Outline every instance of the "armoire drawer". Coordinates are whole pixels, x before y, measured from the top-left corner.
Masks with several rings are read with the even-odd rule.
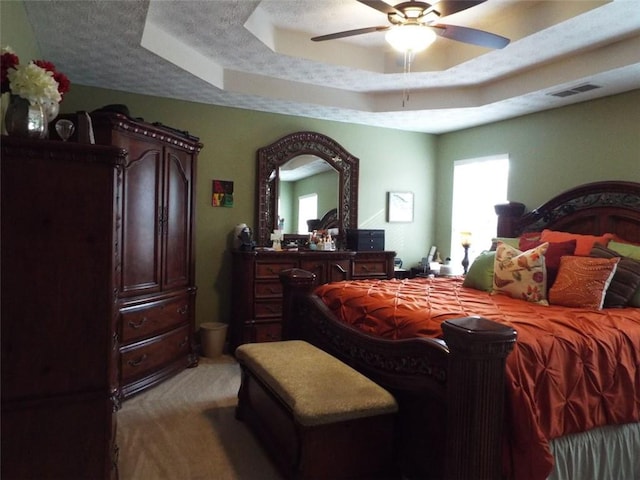
[[[128,383],[130,380],[141,377],[171,362],[180,357],[186,357],[189,350],[189,326],[185,325],[175,330],[139,343],[123,348],[120,355],[120,367],[122,383]]]
[[[188,320],[188,312],[189,306],[187,297],[180,297],[182,298],[152,304],[141,307],[130,307],[121,310],[120,333],[121,343],[125,344],[148,337],[177,326]]]

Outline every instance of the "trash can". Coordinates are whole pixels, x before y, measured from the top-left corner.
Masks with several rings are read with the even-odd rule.
[[[224,347],[228,325],[220,322],[206,322],[201,324],[200,325],[200,338],[202,347],[203,355],[209,358],[215,358],[222,355]]]

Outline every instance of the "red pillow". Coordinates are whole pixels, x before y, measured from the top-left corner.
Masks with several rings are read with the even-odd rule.
[[[569,240],[571,241],[550,243],[545,254],[545,262],[547,273],[547,284],[548,290],[554,284],[560,265],[560,260],[562,256],[573,256],[575,251],[577,242],[576,240]],[[519,243],[519,249],[525,251],[536,247],[542,243],[541,241],[534,241],[521,237]]]
[[[519,238],[520,241],[535,242],[540,242],[541,238],[541,233],[543,232],[537,231],[533,232],[523,232]]]
[[[541,235],[540,241],[545,242],[563,242],[572,240],[576,240],[576,247],[574,255],[579,256],[589,256],[592,248],[597,243],[606,246],[613,237],[612,233],[606,233],[600,236],[571,233],[544,229]]]

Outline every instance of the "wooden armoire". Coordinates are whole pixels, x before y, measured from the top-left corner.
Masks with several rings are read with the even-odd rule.
[[[184,134],[110,113],[95,121],[96,145],[1,137],[1,343],[2,449],[1,478],[6,479],[90,478],[95,479],[117,478],[116,414],[120,401],[198,362],[193,343],[195,286],[193,237],[194,183],[197,154],[201,146],[197,139]]]
[[[121,229],[117,277],[118,286],[117,299],[119,318],[116,331],[119,347],[119,378],[120,394],[124,399],[159,382],[188,366],[196,366],[198,359],[194,343],[195,299],[195,188],[197,155],[202,147],[197,138],[186,133],[157,124],[151,124],[112,112],[93,112],[91,116],[96,144],[119,146],[127,151],[127,161],[123,172],[122,205],[119,217],[115,219]]]

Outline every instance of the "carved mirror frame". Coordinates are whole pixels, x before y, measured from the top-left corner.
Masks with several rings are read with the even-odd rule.
[[[277,207],[279,176],[279,168],[293,158],[300,155],[314,155],[324,160],[332,166],[339,174],[338,222],[339,234],[344,235],[346,229],[357,229],[358,191],[359,159],[351,154],[339,144],[328,136],[314,132],[303,131],[287,135],[269,145],[257,150],[256,199],[256,213],[257,217],[255,239],[258,245],[264,246],[270,244],[270,235],[277,226]]]

